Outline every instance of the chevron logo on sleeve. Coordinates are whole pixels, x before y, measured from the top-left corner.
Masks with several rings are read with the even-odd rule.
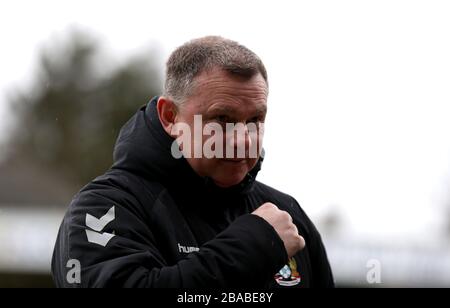
[[[115,234],[105,232],[101,232],[109,223],[115,219],[115,208],[113,205],[104,216],[97,218],[87,213],[86,216],[86,226],[92,230],[86,229],[86,233],[88,242],[97,244],[105,247],[108,243],[115,235]]]

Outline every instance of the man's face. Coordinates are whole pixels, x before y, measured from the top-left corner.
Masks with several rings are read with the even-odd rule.
[[[229,187],[240,183],[246,175],[257,163],[262,145],[259,141],[262,141],[262,129],[249,131],[250,127],[256,127],[265,120],[267,108],[267,86],[262,76],[258,74],[247,80],[238,76],[232,76],[228,73],[221,70],[213,70],[200,74],[195,80],[195,87],[192,94],[179,108],[175,121],[177,123],[186,123],[192,131],[191,145],[191,155],[184,153],[188,162],[198,175],[211,177],[219,187]],[[211,127],[223,127],[223,135],[218,135],[223,145],[223,157],[206,158],[203,152],[200,158],[194,158],[194,147],[202,147],[215,134],[207,135],[202,134],[201,141],[195,140],[194,125],[194,119],[195,115],[201,115],[203,128],[207,125],[216,125]],[[237,138],[238,133],[227,133],[226,123],[241,125],[241,135]],[[238,148],[245,148],[245,153],[244,157],[238,154]],[[226,146],[232,149],[233,155],[226,155]],[[256,147],[258,151],[249,151],[251,146]]]

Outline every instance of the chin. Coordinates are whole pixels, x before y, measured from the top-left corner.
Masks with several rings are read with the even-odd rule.
[[[230,187],[239,184],[245,178],[246,174],[241,175],[239,174],[234,174],[227,177],[221,177],[213,178],[214,181],[217,186],[224,188]]]
[[[257,161],[249,163],[249,162],[236,163],[219,161],[221,162],[216,168],[212,168],[215,172],[210,175],[216,185],[220,187],[225,188],[237,185],[242,182],[245,178],[248,172],[253,168]]]

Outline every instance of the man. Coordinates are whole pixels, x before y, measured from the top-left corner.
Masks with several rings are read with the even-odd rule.
[[[233,41],[217,37],[205,37],[188,42],[174,51],[168,60],[164,95],[153,99],[130,119],[121,130],[114,151],[114,163],[110,170],[87,185],[74,197],[59,231],[52,262],[52,271],[56,285],[62,287],[297,287],[333,287],[334,283],[324,247],[318,232],[295,199],[255,180],[263,159],[261,142],[267,106],[268,84],[266,71],[262,62],[253,52]]]

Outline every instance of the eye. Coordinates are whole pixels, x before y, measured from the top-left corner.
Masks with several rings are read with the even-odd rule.
[[[262,117],[258,116],[256,117],[254,117],[247,121],[247,123],[256,123],[254,124],[261,122],[265,121],[264,120]]]
[[[218,115],[220,116],[216,116],[215,118],[217,122],[222,123],[231,123],[230,118],[228,116],[224,115]]]

